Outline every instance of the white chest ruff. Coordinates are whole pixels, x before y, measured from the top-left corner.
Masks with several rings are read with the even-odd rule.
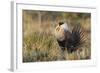
[[[66,35],[68,31],[69,32],[68,26],[67,23],[65,23],[59,26],[60,25],[58,25],[55,30],[55,34],[56,38],[60,41],[62,41],[66,39]]]
[[[56,38],[60,40],[61,41],[63,41],[65,38],[65,31],[61,28],[58,27],[59,30],[55,30],[55,34]]]

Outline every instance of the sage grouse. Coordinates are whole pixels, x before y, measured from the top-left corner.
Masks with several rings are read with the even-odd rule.
[[[62,51],[64,51],[66,48],[68,52],[71,53],[75,51],[81,47],[79,46],[82,46],[85,40],[84,41],[85,38],[83,30],[81,26],[79,25],[74,26],[72,29],[73,30],[70,30],[67,24],[68,23],[61,22],[60,21],[58,25],[55,29],[55,35],[57,39],[57,41]]]

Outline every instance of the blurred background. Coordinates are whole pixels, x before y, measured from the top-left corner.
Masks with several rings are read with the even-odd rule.
[[[29,62],[46,61],[51,61],[68,60],[79,60],[90,59],[91,57],[91,14],[89,13],[80,13],[68,12],[64,12],[48,11],[43,11],[27,10],[23,10],[22,19],[23,21],[23,50],[22,48],[23,54],[22,52],[23,56],[23,62]],[[74,53],[67,54],[67,51],[65,57],[67,58],[63,59],[62,57],[62,53],[58,44],[54,35],[54,30],[56,26],[57,26],[59,21],[63,21],[68,23],[68,25],[70,28],[71,29],[77,24],[78,24],[84,28],[85,32],[85,34],[87,38],[86,42],[82,48],[81,46],[82,50],[82,51],[78,53],[76,52],[72,52]]]

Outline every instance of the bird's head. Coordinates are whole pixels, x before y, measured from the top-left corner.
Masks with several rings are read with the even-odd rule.
[[[65,31],[69,31],[68,24],[65,22],[59,22],[59,26]]]
[[[64,24],[64,22],[59,22],[59,26]]]

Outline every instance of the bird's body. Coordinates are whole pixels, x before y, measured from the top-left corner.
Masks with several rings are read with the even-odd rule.
[[[74,27],[73,28],[71,32],[70,29],[69,29],[67,24],[62,22],[61,21],[57,27],[56,27],[55,31],[55,35],[57,39],[57,41],[59,45],[63,51],[64,51],[66,48],[68,52],[72,52],[77,50],[83,43],[84,37],[84,32],[83,32],[81,27],[78,25],[77,25]]]

